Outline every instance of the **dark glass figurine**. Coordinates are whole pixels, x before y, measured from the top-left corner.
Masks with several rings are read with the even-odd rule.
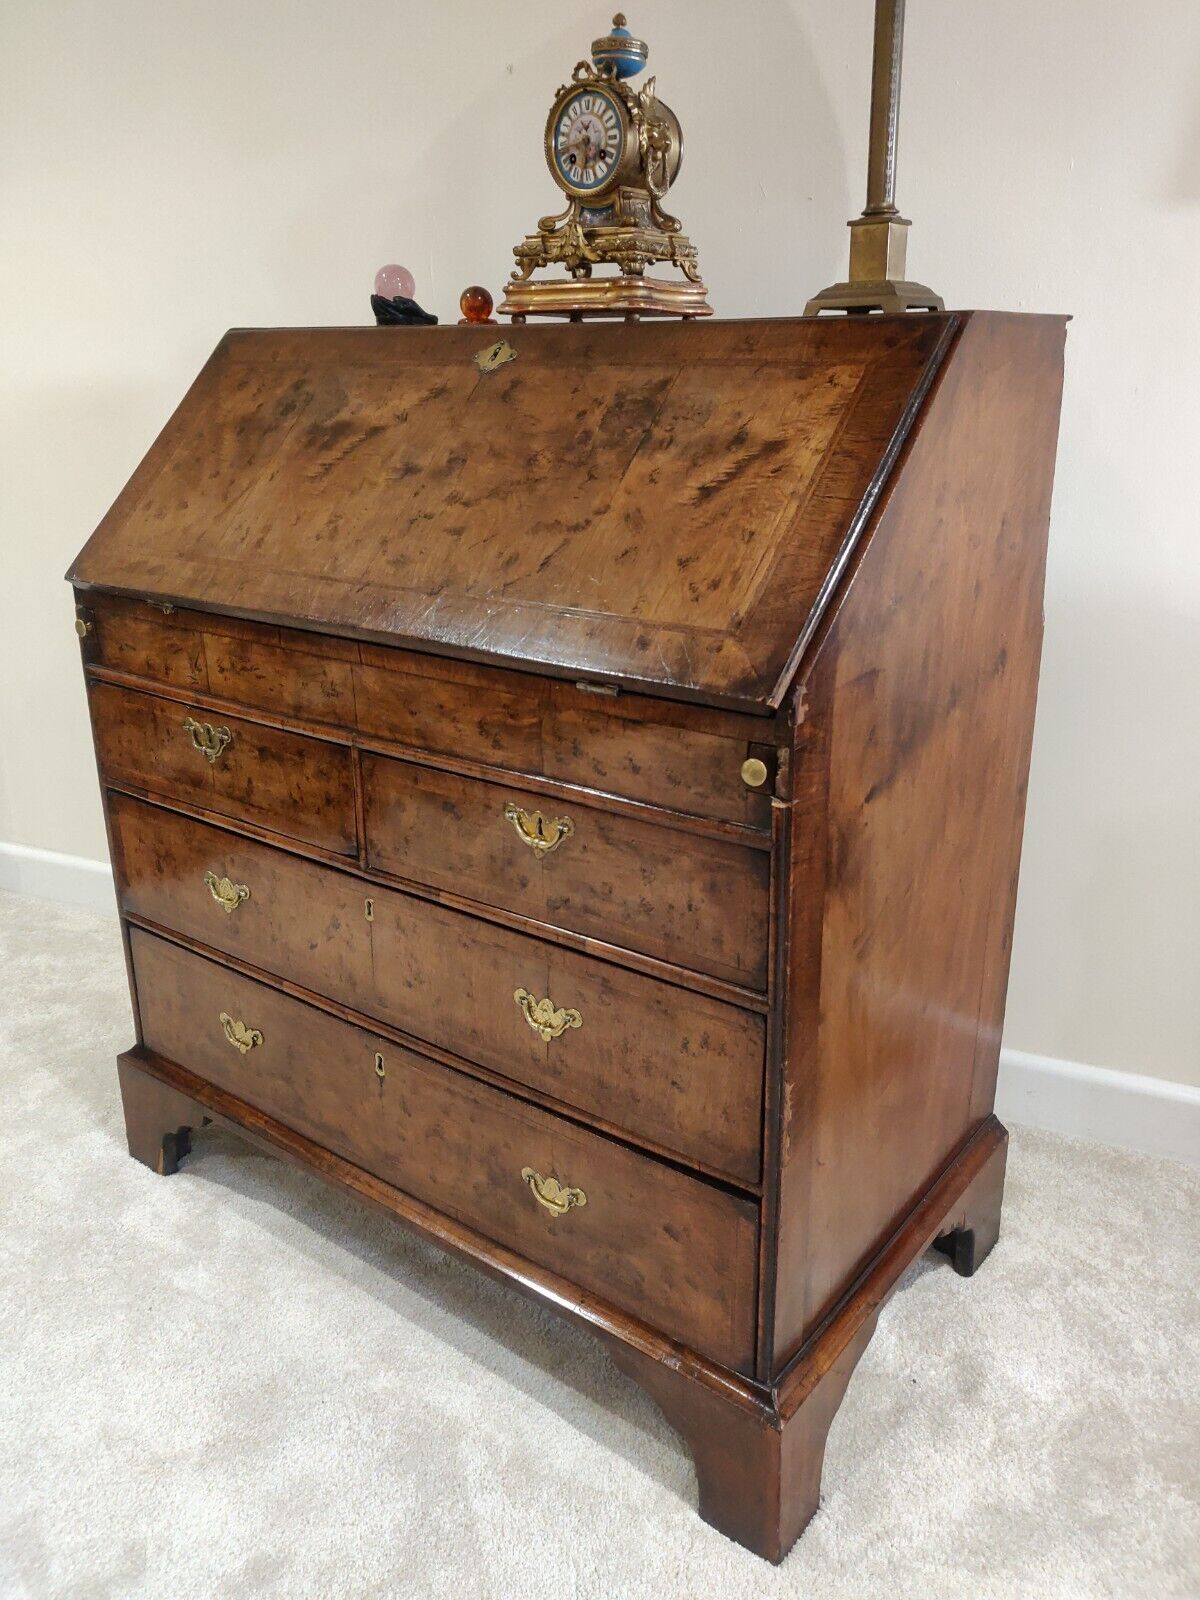
[[[438,319],[436,315],[424,311],[414,299],[398,295],[389,298],[373,293],[369,299],[378,326],[437,325]]]

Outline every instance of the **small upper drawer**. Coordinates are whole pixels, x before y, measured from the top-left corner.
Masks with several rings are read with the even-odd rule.
[[[753,1183],[759,1178],[765,1025],[764,1016],[372,883],[118,793],[110,811],[122,908],[311,989],[630,1135],[735,1180]]]
[[[99,594],[86,597],[93,631],[87,659],[98,667],[266,714],[329,724],[380,742],[595,789],[680,813],[767,831],[771,821],[769,787],[748,788],[740,774],[748,756],[769,757],[776,730],[768,720],[628,695],[598,695],[576,685],[515,671],[183,609],[167,611],[137,600]]]
[[[88,659],[96,665],[201,697],[229,701],[257,712],[353,727],[355,720],[354,667],[358,657],[357,644],[190,610],[164,609],[144,601],[98,594],[88,596],[87,610],[95,630]]]
[[[433,753],[461,757],[602,791],[674,811],[766,830],[771,817],[767,789],[749,789],[740,776],[743,762],[751,755],[761,756],[774,737],[770,722],[626,696],[599,696],[572,684],[401,651],[363,645],[355,672],[360,730],[365,734]]]
[[[746,986],[762,989],[766,983],[769,857],[766,851],[543,796],[531,787],[502,786],[384,757],[363,755],[363,773],[368,861],[372,867]]]
[[[526,1103],[136,928],[131,947],[145,1045],[402,1190],[656,1326],[714,1360],[746,1372],[752,1362],[759,1211],[754,1202]]]
[[[221,814],[243,819],[328,850],[353,856],[358,851],[351,755],[346,747],[220,715],[199,704],[190,705],[102,683],[89,686],[98,764],[106,781],[132,785],[166,797],[186,800]]]

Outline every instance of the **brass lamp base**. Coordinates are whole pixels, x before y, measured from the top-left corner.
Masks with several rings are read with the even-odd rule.
[[[876,311],[889,313],[913,310],[944,311],[944,300],[925,286],[907,281],[884,280],[875,282],[844,282],[830,286],[808,301],[805,308],[805,315],[812,316],[824,311],[860,313]]]
[[[807,302],[805,315],[816,315],[823,311],[858,312],[900,312],[915,310],[943,311],[943,299],[925,286],[905,279],[908,220],[899,217],[893,208],[877,214],[866,213],[848,224],[851,231],[849,281],[832,285]]]
[[[622,317],[632,321],[644,316],[667,316],[691,319],[713,315],[702,281],[667,281],[638,275],[623,274],[609,277],[555,278],[533,281],[514,278],[507,285],[498,313],[512,317],[515,323],[524,322],[528,316],[566,316],[575,321],[588,317]]]

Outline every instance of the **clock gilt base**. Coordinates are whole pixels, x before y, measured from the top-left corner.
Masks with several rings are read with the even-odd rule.
[[[1006,1138],[993,1112],[1038,668],[1046,538],[1062,377],[1063,319],[976,313],[908,317],[513,327],[503,364],[479,366],[483,329],[281,330],[228,334],[70,572],[133,999],[136,1040],[118,1066],[130,1153],[159,1174],[203,1157],[206,1122],[241,1132],[592,1330],[662,1408],[695,1455],[703,1516],[762,1556],[779,1561],[818,1506],[825,1435],[881,1307],[909,1264],[934,1244],[966,1275],[997,1240]]]
[[[519,323],[531,316],[567,317],[574,320],[597,317],[624,317],[632,319],[648,316],[678,317],[689,320],[713,315],[703,283],[622,274],[605,277],[529,280],[512,279],[507,285],[498,311]]]

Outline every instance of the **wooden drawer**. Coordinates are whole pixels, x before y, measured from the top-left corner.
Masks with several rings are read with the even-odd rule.
[[[239,703],[254,711],[354,727],[355,720],[354,666],[358,658],[358,645],[313,634],[187,610],[168,611],[140,601],[98,594],[90,598],[95,630],[94,661],[104,667],[168,685],[187,693]]]
[[[330,851],[356,856],[357,838],[351,753],[346,747],[220,715],[199,704],[185,704],[103,683],[91,684],[90,698],[99,767],[106,781],[132,785],[163,796],[184,799],[230,817],[241,818]],[[195,742],[216,735],[213,760]]]
[[[750,1371],[755,1311],[757,1208],[753,1203],[527,1104],[135,928],[131,944],[145,1047],[189,1069],[403,1190],[738,1371]],[[585,1201],[556,1216],[536,1199],[526,1171],[580,1192]],[[227,1029],[242,1037],[245,1052],[227,1038]]]
[[[627,797],[679,812],[766,829],[769,825],[769,794],[747,788],[739,776],[743,760],[770,745],[775,733],[769,721],[633,696],[598,696],[567,684],[533,675],[181,609],[170,613],[137,600],[95,594],[88,599],[94,632],[90,658],[95,664],[204,698],[224,699],[260,712],[331,724],[420,751],[535,774]]]
[[[754,988],[766,987],[769,857],[767,852],[543,796],[532,788],[503,786],[378,756],[363,755],[367,858],[374,868]],[[532,819],[541,811],[547,841],[562,835],[553,849],[535,849],[521,837],[521,817]]]
[[[108,804],[120,909],[158,923],[346,1005],[366,1010],[371,971],[370,928],[364,913],[365,897],[378,891],[358,878],[313,863],[271,846],[116,792]]]
[[[353,1008],[710,1170],[750,1184],[759,1179],[765,1020],[762,1016],[368,882],[117,793],[111,806],[121,907]],[[516,991],[578,1017],[553,1018],[545,1036],[530,1025]]]
[[[627,696],[599,697],[570,684],[364,644],[355,677],[361,732],[439,754],[462,757],[620,795],[679,812],[762,828],[769,827],[769,795],[747,788],[739,776],[743,760],[774,737],[770,722]]]

